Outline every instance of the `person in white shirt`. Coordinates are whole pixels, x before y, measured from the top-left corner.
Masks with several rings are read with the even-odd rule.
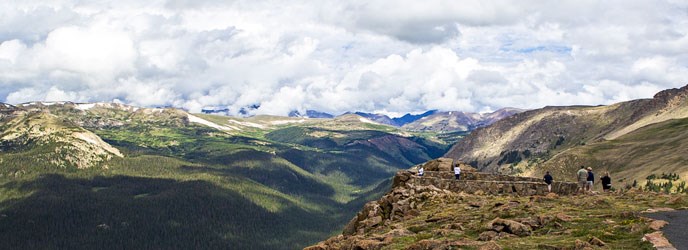
[[[459,166],[458,165],[454,167],[454,171],[456,179],[456,180],[460,180],[460,173],[461,171]]]
[[[418,171],[418,176],[423,176],[424,174],[424,168],[421,166]]]

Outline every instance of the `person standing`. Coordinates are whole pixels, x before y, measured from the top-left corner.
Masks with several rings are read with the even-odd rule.
[[[588,175],[586,181],[586,190],[590,192],[591,191],[592,191],[594,183],[594,174],[591,167],[589,167],[587,168],[588,172]]]
[[[455,173],[456,180],[460,180],[460,175],[461,171],[459,165],[455,165],[457,166],[454,166],[454,175]]]
[[[424,174],[424,170],[423,166],[421,166],[418,171],[418,176],[423,176]]]
[[[601,179],[603,190],[605,192],[609,192],[611,188],[611,179],[609,175],[609,172],[605,172],[603,177]]]
[[[579,193],[583,193],[585,191],[585,187],[587,183],[588,172],[583,165],[578,171],[577,174],[578,187]]]
[[[549,171],[547,171],[543,179],[544,179],[545,183],[546,183],[548,188],[548,192],[551,192],[551,188],[553,179],[553,177],[551,176]]]

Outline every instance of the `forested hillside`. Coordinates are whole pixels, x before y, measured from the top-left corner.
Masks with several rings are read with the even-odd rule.
[[[330,119],[312,119],[263,116],[244,119],[191,114],[175,109],[146,109],[117,104],[32,103],[18,106],[3,105],[0,127],[0,241],[10,249],[139,248],[186,249],[296,249],[325,238],[338,231],[366,201],[379,197],[395,171],[443,155],[449,147],[447,142],[459,138],[460,134],[437,136],[431,133],[409,133],[353,115]]]

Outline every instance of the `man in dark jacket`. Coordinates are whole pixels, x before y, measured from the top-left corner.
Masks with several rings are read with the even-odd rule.
[[[546,183],[548,188],[548,192],[551,192],[551,187],[553,179],[553,177],[551,176],[549,171],[547,171],[543,179],[544,179],[545,183]]]
[[[609,172],[605,172],[604,176],[601,179],[602,185],[603,187],[603,191],[607,192],[610,191],[611,185],[611,179],[609,175]]]

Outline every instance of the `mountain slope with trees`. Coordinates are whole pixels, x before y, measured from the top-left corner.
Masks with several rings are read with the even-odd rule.
[[[303,247],[337,232],[363,203],[380,196],[394,172],[442,155],[449,147],[446,136],[438,137],[431,133],[413,134],[354,115],[328,119],[315,119],[263,116],[242,118],[194,114],[172,108],[142,108],[112,103],[79,104],[66,102],[54,103],[35,102],[16,106],[1,104],[0,110],[0,239],[5,247],[17,249],[75,248],[254,249],[293,249]]]

